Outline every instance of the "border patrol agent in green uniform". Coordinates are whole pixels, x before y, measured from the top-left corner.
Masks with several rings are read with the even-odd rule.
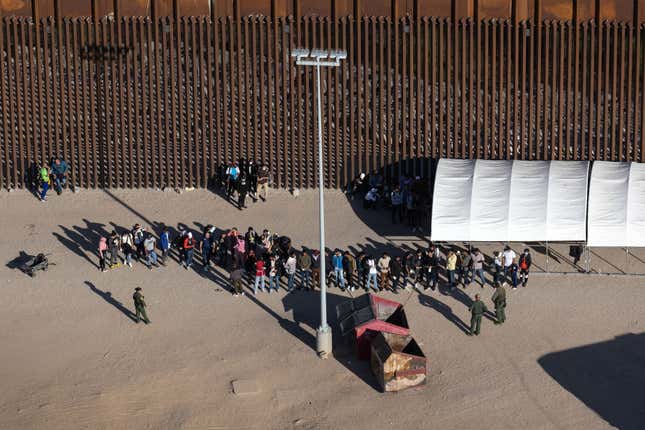
[[[498,325],[505,322],[506,293],[505,286],[509,285],[507,283],[502,284],[496,283],[496,289],[491,299],[494,303],[497,321],[494,323]]]
[[[151,322],[148,318],[145,310],[146,304],[144,300],[144,297],[141,292],[143,290],[139,287],[136,287],[133,295],[134,303],[136,311],[136,321],[138,324],[142,316],[144,323],[148,324]]]
[[[479,294],[475,295],[475,300],[472,304],[469,309],[471,312],[471,324],[470,331],[469,335],[472,336],[474,334],[479,336],[482,316],[488,310],[484,303],[480,299]]]

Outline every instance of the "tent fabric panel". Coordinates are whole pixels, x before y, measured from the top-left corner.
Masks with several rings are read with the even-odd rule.
[[[545,239],[549,241],[586,241],[587,192],[589,167],[589,161],[550,161],[547,200],[547,228]]]
[[[478,160],[475,166],[472,191],[470,219],[470,241],[508,241],[508,225],[509,203],[511,183],[512,161]]]
[[[436,241],[470,241],[470,225],[471,197],[475,160],[440,159],[437,167],[434,188],[432,214],[432,239]]]
[[[518,161],[514,162],[512,172],[510,194],[509,223],[509,241],[516,242],[528,242],[545,240],[547,228],[547,201],[549,170],[550,165],[548,161]]]
[[[629,181],[629,163],[620,163],[598,161],[594,163],[591,176],[589,198],[588,235],[588,246],[625,246],[627,242],[627,201]]]
[[[645,247],[645,164],[632,162],[630,168],[627,203],[627,242],[626,246],[633,247]]]

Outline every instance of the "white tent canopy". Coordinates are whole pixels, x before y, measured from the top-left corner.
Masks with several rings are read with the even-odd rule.
[[[586,241],[586,211],[589,162],[572,161],[513,161],[441,159],[438,163],[435,180],[432,217],[432,241],[460,241],[477,242],[486,241],[521,242],[542,241]]]
[[[645,247],[645,164],[633,163],[624,163],[599,161],[594,162],[591,175],[589,198],[588,241],[588,246]]]

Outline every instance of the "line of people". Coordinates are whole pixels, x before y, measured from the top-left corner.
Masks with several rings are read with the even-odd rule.
[[[202,270],[209,271],[215,263],[229,272],[236,294],[242,294],[241,284],[247,279],[256,294],[260,290],[269,292],[278,290],[280,281],[284,276],[288,292],[301,289],[312,291],[320,285],[320,250],[299,249],[292,247],[290,238],[273,233],[266,229],[259,233],[251,226],[243,233],[234,228],[222,232],[212,225],[206,225],[199,240],[189,231],[180,227],[178,233],[172,239],[169,228],[162,226],[158,242],[156,236],[137,223],[132,228],[119,234],[115,231],[100,240],[98,249],[100,269],[115,268],[123,263],[131,268],[133,259],[143,262],[149,269],[165,265],[172,248],[176,250],[178,260],[185,269],[191,268],[195,260],[195,251],[199,253]],[[488,265],[492,275],[491,286],[509,281],[513,288],[527,285],[532,259],[528,248],[519,256],[508,246],[501,252],[495,252],[490,266],[479,247],[469,252],[449,249],[444,253],[439,245],[432,244],[426,249],[420,248],[393,256],[386,252],[378,256],[362,251],[355,255],[347,250],[327,251],[326,268],[330,285],[345,290],[354,291],[360,288],[377,292],[387,290],[397,294],[400,288],[409,289],[410,285],[424,289],[437,289],[445,277],[446,287],[453,289],[460,285],[464,288],[477,280],[482,288],[486,285],[485,269]]]

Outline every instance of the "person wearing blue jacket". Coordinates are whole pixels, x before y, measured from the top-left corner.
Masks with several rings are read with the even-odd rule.
[[[56,157],[52,162],[50,167],[54,183],[54,187],[58,195],[62,194],[62,190],[66,185],[67,181],[67,177],[69,169],[69,165],[60,157]]]
[[[336,250],[334,255],[332,258],[332,266],[334,270],[336,284],[342,289],[344,290],[345,286],[345,281],[343,273],[343,257],[340,250]]]
[[[162,252],[161,259],[161,263],[165,265],[166,259],[168,257],[170,249],[170,241],[168,228],[164,226],[162,232],[160,236],[160,240],[159,245]]]

